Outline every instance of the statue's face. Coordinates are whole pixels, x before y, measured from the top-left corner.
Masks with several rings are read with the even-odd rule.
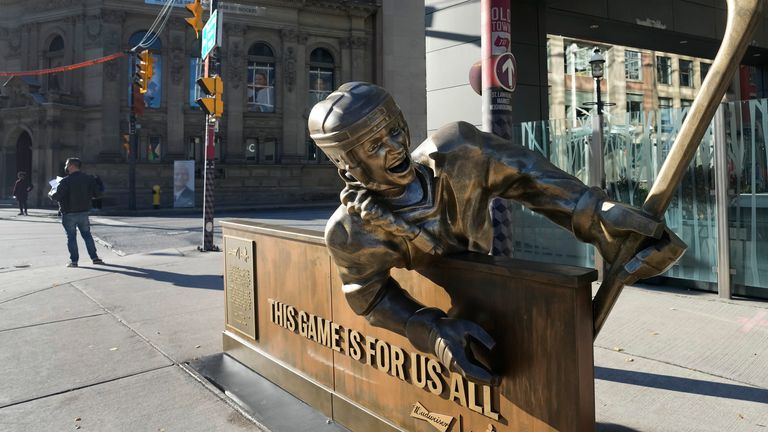
[[[409,139],[407,126],[399,119],[392,122],[364,142],[349,151],[354,158],[355,162],[348,172],[354,177],[362,182],[366,188],[386,196],[396,196],[402,193],[406,185],[415,180],[415,172],[409,151]]]

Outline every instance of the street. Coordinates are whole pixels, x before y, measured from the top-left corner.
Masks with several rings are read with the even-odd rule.
[[[166,214],[162,216],[102,216],[94,213],[90,218],[93,235],[97,243],[100,256],[108,262],[113,255],[122,256],[171,248],[186,248],[202,244],[202,215],[185,213],[187,214]],[[17,216],[14,208],[0,208],[0,236],[3,240],[3,252],[0,256],[0,273],[67,263],[68,259],[65,234],[55,211],[49,210],[32,209],[29,216]],[[290,226],[322,231],[328,218],[334,209],[329,206],[325,208],[316,208],[293,210],[233,211],[216,214],[216,220],[231,218],[244,218],[258,222]],[[216,224],[214,244],[221,245],[221,228]],[[85,250],[82,238],[78,237],[82,262]]]

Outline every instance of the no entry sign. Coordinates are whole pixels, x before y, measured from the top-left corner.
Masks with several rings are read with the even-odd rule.
[[[515,57],[511,53],[507,52],[495,57],[494,66],[494,86],[501,87],[510,92],[513,92],[516,86],[517,77],[516,72],[517,66]]]

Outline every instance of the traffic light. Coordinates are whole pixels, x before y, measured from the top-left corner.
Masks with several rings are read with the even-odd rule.
[[[186,18],[185,21],[195,30],[196,38],[199,38],[199,33],[204,27],[202,20],[202,15],[203,9],[200,0],[195,0],[191,3],[185,5],[186,9],[192,13],[192,17]]]
[[[206,114],[216,117],[221,117],[224,109],[223,96],[223,82],[220,76],[198,78],[197,82],[203,93],[211,97],[204,97],[196,100],[197,103]]]
[[[122,134],[121,137],[121,143],[126,156],[130,155],[130,134]]]
[[[145,94],[148,90],[148,86],[153,74],[153,61],[151,52],[148,50],[144,50],[138,56],[136,64],[136,74],[135,81],[139,88],[140,94]]]

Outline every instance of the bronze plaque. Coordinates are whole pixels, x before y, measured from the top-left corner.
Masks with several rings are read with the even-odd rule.
[[[255,246],[254,241],[228,236],[224,236],[225,264],[226,321],[228,328],[235,330],[241,334],[255,340],[257,339],[256,314],[256,270],[254,250]]]

